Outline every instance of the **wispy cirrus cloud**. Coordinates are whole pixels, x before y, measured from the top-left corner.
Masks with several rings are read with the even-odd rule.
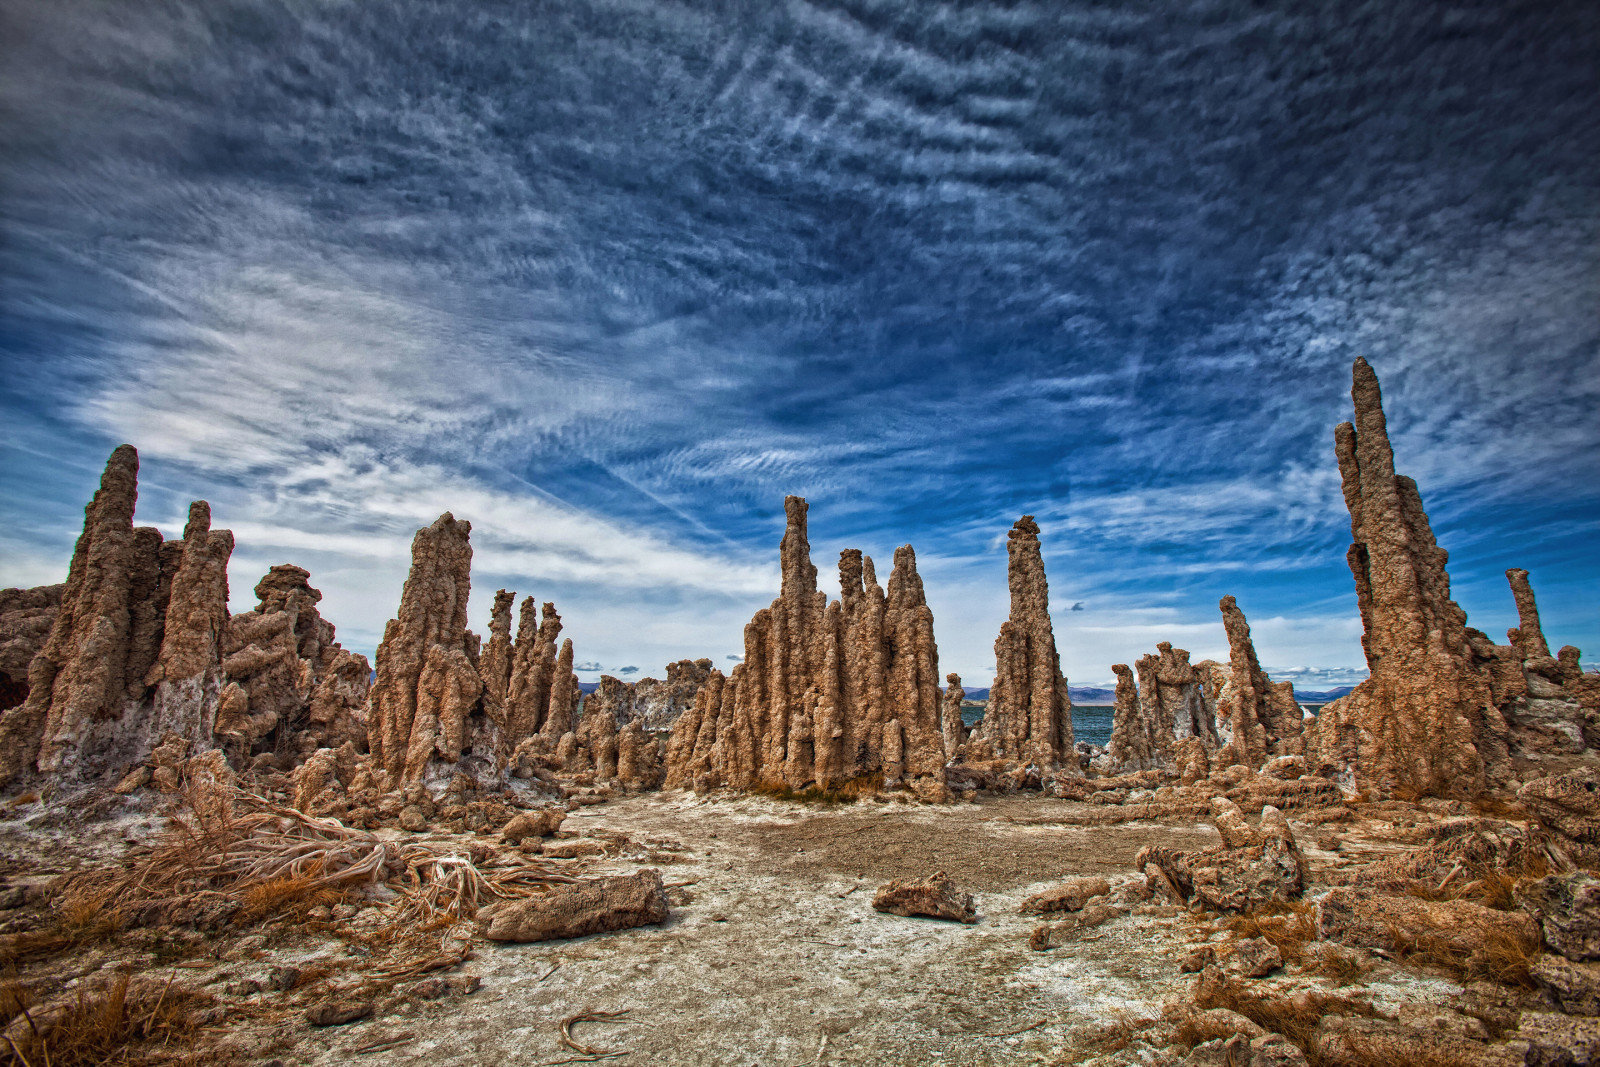
[[[1348,414],[1348,361],[1365,353],[1383,376],[1400,467],[1422,483],[1466,607],[1491,632],[1510,611],[1499,570],[1530,566],[1557,639],[1600,644],[1585,592],[1600,578],[1590,547],[1600,520],[1600,441],[1591,418],[1600,388],[1600,196],[1592,13],[1585,5],[1369,4],[1295,13],[1222,8],[798,3],[732,15],[653,4],[568,2],[496,15],[420,0],[374,8],[225,1],[130,9],[107,0],[21,0],[0,13],[0,407],[8,426],[0,505],[7,541],[0,582],[35,582],[62,561],[104,451],[128,439],[145,457],[141,513],[175,524],[188,498],[206,496],[236,533],[235,601],[280,554],[311,566],[347,639],[370,648],[397,600],[410,533],[446,508],[473,522],[479,625],[497,583],[558,600],[584,659],[630,665],[739,653],[741,622],[773,593],[784,493],[807,494],[824,582],[839,548],[917,545],[948,667],[981,674],[1005,605],[1004,532],[1019,513],[1039,515],[1068,671],[1087,681],[1165,638],[1216,651],[1218,596],[1238,594],[1269,661],[1321,670],[1360,664],[1330,429]]]

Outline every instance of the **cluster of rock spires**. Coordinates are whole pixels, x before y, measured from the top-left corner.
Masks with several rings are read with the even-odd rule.
[[[203,748],[221,748],[238,763],[260,756],[293,758],[362,733],[369,670],[365,658],[341,648],[315,606],[320,597],[301,568],[277,566],[257,585],[257,609],[230,617],[226,568],[234,545],[230,531],[210,529],[210,508],[203,500],[192,504],[182,539],[165,540],[156,528],[133,526],[138,467],[137,451],[126,444],[113,451],[86,517],[65,584],[33,590],[7,590],[0,598],[0,632],[4,637],[8,706],[0,717],[0,786],[42,777],[85,781],[110,775],[148,781],[151,754],[169,737]]]
[[[727,677],[713,669],[690,710],[675,722],[667,749],[667,786],[751,788],[836,789],[853,782],[911,783],[940,792],[947,751],[932,618],[909,544],[896,550],[887,595],[877,581],[872,559],[853,549],[840,553],[841,600],[831,602],[817,588],[817,570],[810,560],[806,500],[786,497],[787,526],[780,545],[782,576],[780,595],[745,627],[744,658]]]
[[[1359,359],[1354,366],[1354,421],[1339,426],[1334,439],[1353,534],[1350,552],[1371,677],[1308,719],[1287,682],[1273,682],[1260,667],[1245,616],[1231,595],[1220,601],[1229,662],[1195,662],[1165,641],[1131,667],[1117,663],[1116,716],[1107,752],[1074,743],[1071,702],[1054,637],[1037,523],[1023,515],[1008,536],[1009,615],[995,643],[996,671],[985,715],[969,733],[961,720],[961,678],[951,673],[941,691],[933,621],[911,546],[897,548],[886,591],[859,549],[839,554],[840,599],[829,602],[809,556],[806,500],[787,497],[780,595],[745,626],[743,660],[726,676],[706,659],[669,664],[666,679],[627,683],[609,676],[584,700],[555,605],[524,597],[513,633],[514,593],[497,592],[485,641],[467,627],[472,527],[447,513],[415,536],[411,572],[377,653],[375,681],[364,657],[339,647],[304,568],[278,564],[255,586],[256,608],[230,615],[227,570],[234,539],[194,502],[181,540],[133,524],[139,457],[128,445],[112,452],[63,585],[0,591],[0,788],[42,779],[171,784],[174,755],[220,751],[231,766],[296,771],[296,793],[328,810],[376,810],[378,796],[426,797],[557,785],[558,777],[583,787],[825,791],[906,788],[931,801],[980,788],[1052,787],[1060,796],[1094,791],[1064,782],[1084,776],[1167,775],[1191,784],[1238,767],[1282,781],[1310,774],[1355,796],[1479,795],[1565,769],[1550,761],[1581,754],[1600,741],[1600,676],[1583,673],[1571,645],[1551,656],[1526,570],[1507,571],[1520,622],[1502,646],[1465,624],[1414,481],[1396,474],[1375,374]]]
[[[1346,696],[1324,707],[1305,733],[1305,753],[1308,769],[1337,779],[1348,788],[1380,795],[1479,795],[1524,775],[1518,764],[1553,756],[1578,754],[1599,741],[1600,677],[1580,672],[1578,649],[1568,646],[1551,658],[1525,570],[1507,571],[1521,621],[1502,646],[1467,625],[1465,612],[1451,599],[1446,551],[1437,545],[1414,480],[1396,474],[1377,378],[1365,360],[1356,360],[1353,373],[1354,422],[1338,426],[1335,441],[1345,500],[1351,516],[1352,544],[1347,557],[1355,580],[1370,676]]]

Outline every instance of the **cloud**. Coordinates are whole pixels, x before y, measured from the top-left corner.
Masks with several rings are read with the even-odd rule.
[[[1600,577],[1590,546],[1600,526],[1600,328],[1591,310],[1600,281],[1600,129],[1584,7],[1575,3],[1440,15],[1432,4],[1354,4],[1333,18],[1248,8],[777,6],[735,21],[658,5],[561,2],[487,21],[421,0],[292,11],[248,0],[107,10],[94,0],[22,0],[7,7],[8,53],[0,79],[0,414],[8,426],[0,484],[0,583],[60,579],[104,453],[128,439],[143,456],[141,518],[175,532],[188,499],[205,496],[236,535],[235,600],[271,562],[304,561],[345,641],[369,651],[398,600],[412,532],[447,509],[473,523],[476,625],[496,584],[556,600],[585,662],[662,663],[738,644],[743,622],[775,594],[783,495],[807,495],[824,588],[839,548],[917,546],[946,667],[980,676],[1006,608],[1005,531],[1020,513],[1038,515],[1069,673],[1093,681],[1166,638],[1219,649],[1218,596],[1238,595],[1270,660],[1336,671],[1360,662],[1331,426],[1348,415],[1348,361],[1366,353],[1383,376],[1399,467],[1421,483],[1465,607],[1489,631],[1505,625],[1504,566],[1529,565],[1559,640],[1600,645],[1586,593]]]

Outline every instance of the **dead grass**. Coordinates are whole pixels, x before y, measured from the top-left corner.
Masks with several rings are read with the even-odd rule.
[[[191,1062],[197,1057],[192,1047],[198,1026],[197,1012],[214,1002],[214,998],[179,985],[173,980],[134,979],[124,972],[69,999],[38,1007],[16,984],[0,985],[0,1007],[14,1023],[7,1029],[0,1064],[24,1067],[89,1067],[93,1065],[149,1065]],[[206,1055],[207,1063],[220,1063],[218,1056]]]
[[[1528,989],[1538,987],[1530,971],[1542,951],[1536,938],[1523,938],[1501,928],[1481,926],[1468,941],[1474,946],[1470,951],[1460,947],[1460,942],[1432,936],[1413,937],[1397,927],[1392,927],[1390,933],[1396,961],[1409,966],[1439,970],[1461,983],[1482,980]]]
[[[68,895],[58,902],[51,922],[42,929],[0,936],[0,969],[10,970],[34,960],[50,957],[109,937],[121,930],[125,923],[124,913],[98,894],[80,896]]]
[[[881,775],[864,775],[826,788],[814,785],[798,790],[786,785],[770,785],[757,787],[752,792],[771,799],[808,805],[828,807],[855,803],[864,797],[874,795],[882,789],[883,779]]]
[[[1256,991],[1239,978],[1225,977],[1217,983],[1202,982],[1196,992],[1195,1006],[1202,1009],[1226,1008],[1250,1019],[1268,1031],[1281,1034],[1303,1050],[1314,1067],[1319,1067],[1315,1038],[1317,1027],[1325,1016],[1332,1014],[1371,1017],[1378,1015],[1370,1002],[1364,999],[1307,991],[1284,997]]]
[[[1406,888],[1407,895],[1432,902],[1465,900],[1501,911],[1511,911],[1518,907],[1515,897],[1516,887],[1523,882],[1537,880],[1551,873],[1553,868],[1542,851],[1529,850],[1521,854],[1520,861],[1511,869],[1481,863],[1457,865],[1438,886],[1413,879]]]
[[[1251,913],[1231,917],[1225,921],[1225,927],[1238,939],[1263,938],[1277,948],[1286,963],[1301,962],[1306,945],[1317,941],[1318,935],[1315,905],[1305,902],[1267,903]]]

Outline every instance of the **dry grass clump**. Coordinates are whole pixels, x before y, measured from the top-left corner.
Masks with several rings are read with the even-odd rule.
[[[427,844],[388,840],[330,819],[313,817],[227,784],[207,782],[186,790],[187,813],[174,817],[158,844],[123,869],[97,871],[77,877],[61,896],[59,911],[117,908],[147,926],[180,918],[211,917],[243,925],[286,914],[303,918],[314,907],[338,904],[366,885],[389,883],[402,894],[395,917],[420,926],[453,922],[492,898],[523,896],[544,885],[575,880],[550,865],[520,856],[498,868],[480,870],[470,856],[452,855]]]
[[[1532,856],[1516,870],[1492,867],[1486,864],[1458,867],[1438,885],[1413,880],[1407,887],[1407,895],[1430,901],[1465,900],[1498,910],[1507,911],[1516,909],[1515,888],[1521,882],[1536,880],[1550,873],[1552,869],[1542,855]]]
[[[1469,938],[1455,940],[1428,935],[1412,936],[1395,926],[1390,928],[1395,960],[1409,966],[1419,966],[1440,970],[1461,983],[1486,980],[1510,986],[1532,989],[1538,987],[1530,971],[1542,951],[1538,938],[1517,936],[1514,932],[1485,924],[1478,927]],[[1461,947],[1463,939],[1474,947],[1469,950]]]
[[[56,955],[68,950],[103,939],[119,931],[125,923],[125,915],[106,898],[96,895],[68,896],[57,903],[52,923],[44,928],[0,936],[0,969],[11,970],[24,963]]]
[[[1263,938],[1277,948],[1286,964],[1301,961],[1306,946],[1318,939],[1318,934],[1315,904],[1298,901],[1294,902],[1268,902],[1250,913],[1229,917],[1224,926],[1238,939]]]
[[[1317,1063],[1316,1030],[1323,1018],[1330,1015],[1373,1017],[1378,1014],[1369,1000],[1308,991],[1285,997],[1257,991],[1238,978],[1222,977],[1216,982],[1202,981],[1196,991],[1194,1005],[1202,1009],[1225,1008],[1244,1016],[1271,1032],[1281,1034],[1306,1052],[1314,1067]]]
[[[0,1065],[24,1067],[89,1067],[93,1065],[153,1065],[191,1061],[193,1057],[183,1051],[192,1044],[199,1023],[196,1012],[214,1002],[214,998],[168,981],[136,980],[123,971],[109,981],[42,1007],[34,1005],[25,991],[11,982],[0,986],[0,1009],[12,1023],[7,1027],[0,1053]],[[208,1062],[216,1063],[216,1056],[207,1056]]]
[[[824,806],[833,806],[855,803],[863,797],[872,795],[880,791],[883,785],[882,775],[864,775],[827,787],[813,785],[797,790],[787,785],[775,785],[759,786],[752,790],[755,794],[781,801]]]

